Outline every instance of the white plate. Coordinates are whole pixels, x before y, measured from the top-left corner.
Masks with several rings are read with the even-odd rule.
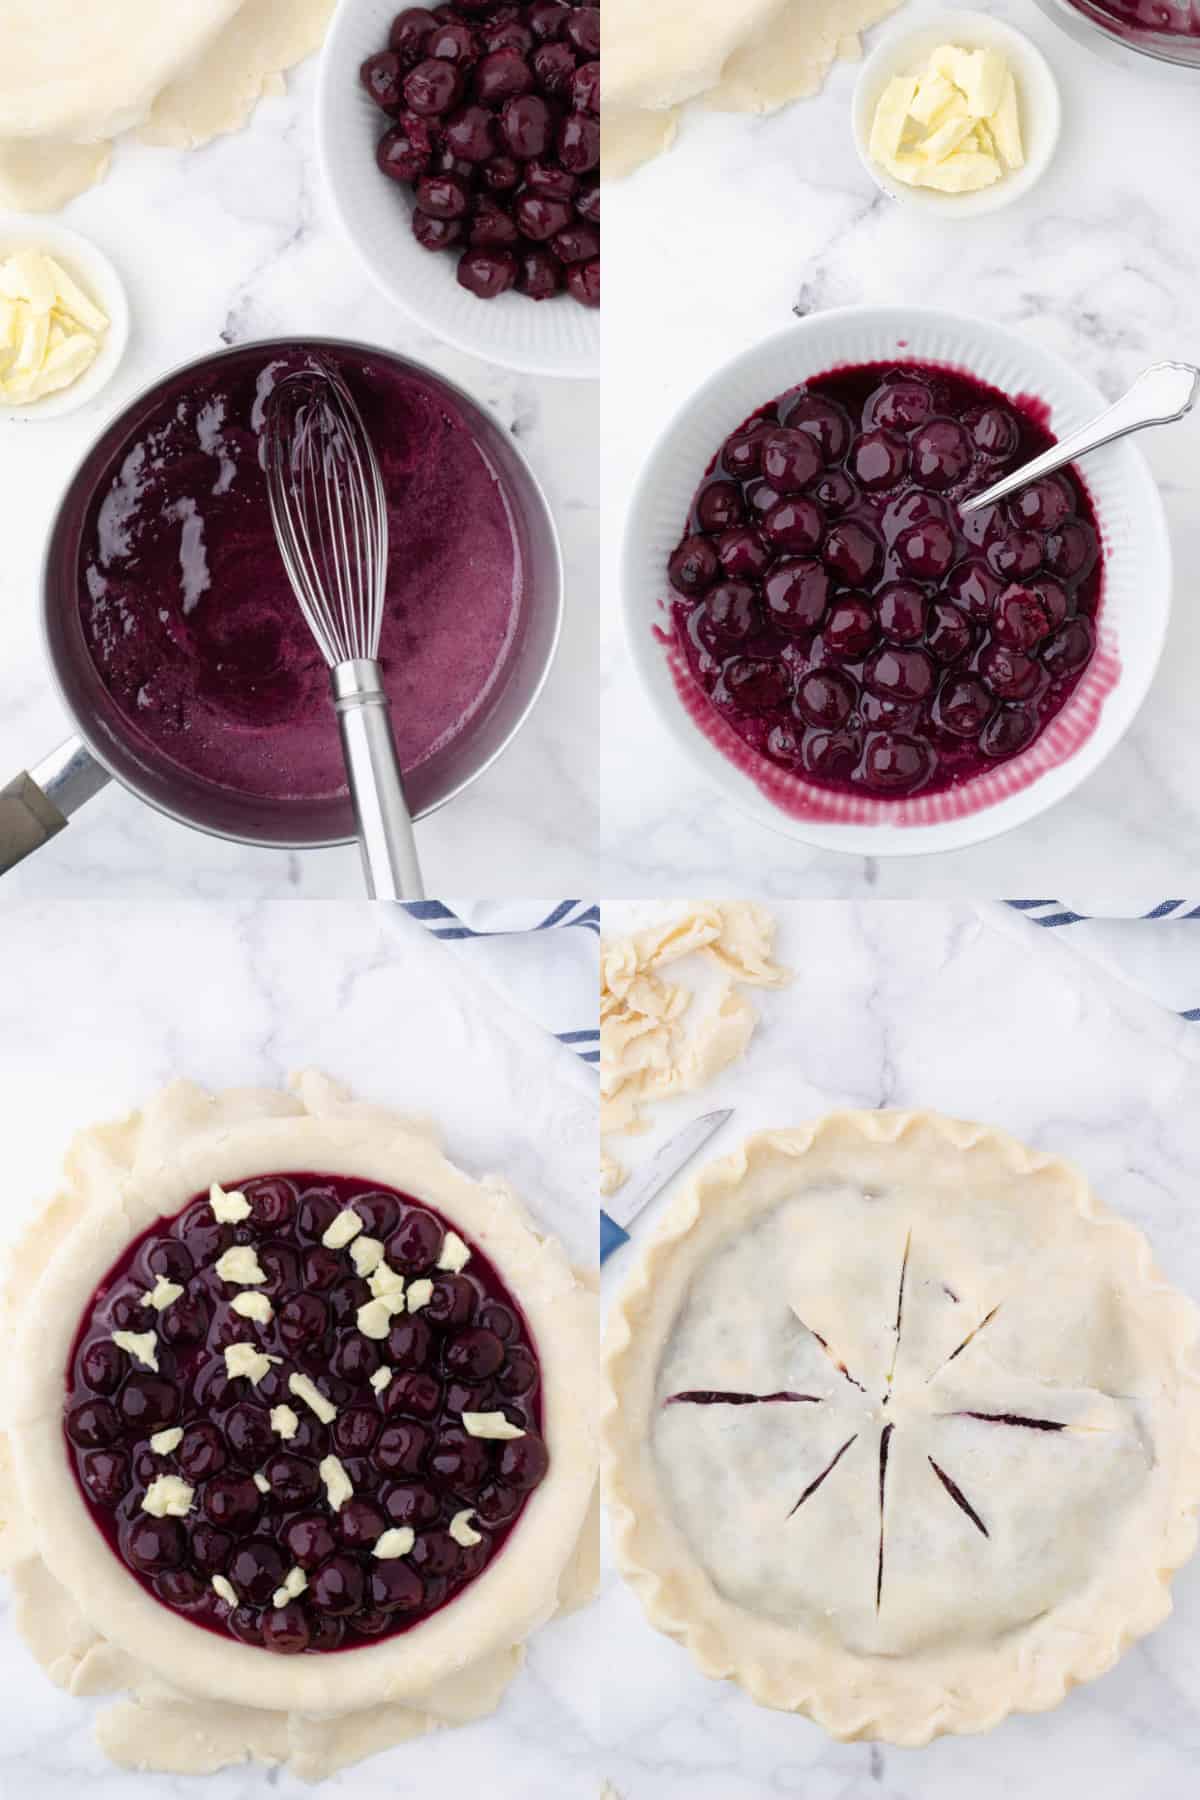
[[[623,547],[622,580],[626,629],[633,660],[655,711],[681,750],[720,794],[759,822],[809,844],[859,855],[905,855],[956,849],[994,837],[1042,813],[1091,774],[1129,728],[1150,686],[1165,639],[1170,604],[1171,554],[1163,504],[1142,453],[1127,441],[1097,452],[1082,466],[1105,546],[1106,577],[1096,656],[1065,707],[1025,752],[948,794],[889,801],[854,800],[852,820],[796,817],[779,807],[691,721],[655,630],[664,624],[668,558],[682,535],[694,493],[724,439],[755,410],[799,383],[844,364],[915,361],[959,367],[1011,396],[1034,395],[1050,406],[1052,428],[1060,436],[1096,415],[1108,402],[1089,382],[1041,346],[1000,327],[947,313],[916,308],[855,307],[812,316],[751,348],[710,378],[672,421],[650,455],[634,493]],[[821,791],[795,779],[796,796],[820,800]],[[1120,663],[1110,691],[1104,692],[1113,663]],[[844,795],[832,810],[847,811]]]
[[[54,257],[83,290],[107,314],[110,324],[97,356],[81,377],[73,385],[23,406],[0,405],[0,419],[29,422],[59,418],[75,412],[93,401],[112,379],[124,356],[130,333],[130,313],[126,291],[116,269],[106,255],[81,235],[42,218],[0,217],[0,260],[19,250],[38,249]]]
[[[565,294],[540,303],[511,292],[491,301],[480,300],[457,284],[455,255],[425,251],[413,238],[410,227],[412,199],[408,189],[380,173],[375,161],[376,147],[389,123],[362,88],[358,74],[363,60],[387,46],[389,28],[400,7],[397,0],[343,0],[325,43],[319,77],[317,107],[318,150],[328,193],[342,225],[375,282],[393,302],[446,342],[491,362],[530,374],[595,379],[600,373],[600,310],[585,308]]]
[[[991,15],[968,11],[942,13],[918,26],[901,27],[882,39],[863,65],[853,97],[854,136],[860,159],[881,190],[895,200],[939,215],[967,217],[993,212],[1027,195],[1043,177],[1053,159],[1061,135],[1062,109],[1058,82],[1045,56],[1025,35]],[[1022,170],[1006,173],[990,187],[969,193],[948,194],[900,183],[872,158],[868,148],[875,111],[888,82],[896,76],[922,72],[932,52],[946,42],[967,50],[991,48],[1004,55],[1015,77],[1026,161]]]

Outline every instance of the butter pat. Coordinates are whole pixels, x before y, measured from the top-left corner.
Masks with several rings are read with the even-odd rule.
[[[157,1339],[153,1331],[138,1334],[125,1330],[119,1330],[111,1334],[112,1340],[115,1345],[144,1366],[158,1373],[157,1348]]]
[[[240,1223],[250,1216],[252,1210],[249,1200],[240,1190],[224,1191],[217,1182],[210,1186],[210,1207],[216,1220],[225,1223]]]
[[[279,1362],[281,1358],[261,1352],[252,1343],[238,1342],[224,1348],[224,1358],[228,1379],[248,1378],[254,1387],[268,1374],[272,1365]]]
[[[413,1528],[405,1526],[388,1529],[378,1539],[373,1549],[373,1554],[377,1559],[392,1560],[408,1554],[413,1548],[415,1541],[415,1534]]]
[[[155,1517],[161,1518],[170,1517],[181,1518],[186,1517],[192,1506],[194,1491],[191,1486],[175,1475],[163,1475],[156,1478],[150,1485],[141,1503],[141,1510]]]
[[[272,1407],[270,1414],[271,1430],[287,1442],[296,1436],[299,1426],[299,1418],[293,1409],[285,1404]]]
[[[934,51],[921,72],[892,79],[882,93],[873,118],[869,146],[871,157],[894,178],[910,186],[954,194],[977,191],[1000,181],[1005,173],[1025,166],[1016,80],[1003,55],[992,49],[968,50],[946,43]]]
[[[477,1412],[467,1411],[462,1414],[463,1425],[469,1435],[478,1438],[494,1440],[513,1440],[525,1435],[523,1429],[515,1425],[500,1411]]]
[[[52,256],[27,248],[0,260],[0,403],[17,406],[30,404],[75,383],[96,358],[110,321]]]
[[[323,1424],[330,1424],[337,1417],[337,1409],[320,1391],[308,1376],[298,1373],[294,1373],[289,1376],[288,1385],[290,1391],[309,1407]]]
[[[352,1483],[344,1467],[336,1456],[329,1455],[318,1464],[318,1471],[325,1486],[328,1503],[335,1514],[353,1495],[354,1491]]]
[[[265,1283],[267,1276],[259,1264],[254,1246],[234,1246],[225,1252],[216,1262],[215,1269],[218,1276],[223,1282],[245,1286]]]
[[[877,106],[873,121],[869,152],[875,159],[885,163],[900,152],[910,116],[916,116],[914,110],[918,95],[918,82],[916,77],[898,77],[889,82]],[[953,90],[946,84],[948,97]]]
[[[1025,159],[1021,134],[1015,78],[1009,71],[1004,85],[999,106],[987,123],[999,154],[1008,168],[1014,170],[1024,167]]]

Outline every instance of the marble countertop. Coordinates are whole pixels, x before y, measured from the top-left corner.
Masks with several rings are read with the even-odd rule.
[[[124,1114],[162,1083],[183,1074],[206,1085],[282,1085],[292,1070],[315,1065],[348,1084],[357,1095],[437,1120],[450,1155],[471,1174],[501,1173],[584,1266],[595,1258],[595,1073],[501,998],[454,948],[438,943],[397,908],[356,904],[97,904],[83,921],[74,902],[26,902],[5,906],[0,941],[0,1130],[6,1154],[0,1201],[0,1259],[36,1200],[51,1194],[69,1138],[77,1127]],[[589,1768],[580,1667],[585,1614],[543,1627],[530,1644],[528,1661],[495,1717],[371,1759],[333,1779],[321,1792],[363,1800],[457,1799],[483,1791],[496,1800],[595,1800],[601,1783]],[[271,1793],[297,1800],[313,1791],[288,1774],[243,1766],[200,1781],[122,1773],[102,1758],[90,1735],[97,1704],[71,1698],[51,1684],[14,1633],[6,1582],[0,1577],[0,1795],[5,1800],[71,1800],[83,1782],[114,1800],[242,1800]],[[37,1005],[31,1005],[31,971],[36,971]]]
[[[1167,892],[1200,855],[1200,739],[1194,724],[1200,653],[1194,570],[1200,562],[1200,419],[1141,439],[1166,500],[1177,567],[1174,615],[1162,667],[1136,725],[1103,766],[1068,799],[1031,824],[969,851],[875,862],[811,849],[750,822],[714,796],[652,715],[622,642],[617,561],[625,511],[635,477],[660,430],[712,369],[801,314],[846,304],[919,302],[986,317],[1054,349],[1114,398],[1151,360],[1200,360],[1200,106],[1198,81],[1113,65],[1073,42],[1028,0],[988,0],[984,8],[1024,29],[1048,54],[1064,92],[1064,134],[1058,157],[1043,183],[1023,201],[988,218],[942,221],[884,199],[857,160],[848,116],[857,67],[837,64],[823,95],[761,120],[689,112],[674,150],[606,193],[605,406],[605,620],[602,856],[606,895],[710,889],[768,896],[1059,894],[1076,885],[1111,886],[1114,870],[1133,869],[1144,888]],[[909,0],[880,32],[954,8],[931,0]]]
[[[778,957],[797,971],[791,988],[751,995],[762,1021],[744,1059],[699,1094],[659,1107],[655,1133],[627,1141],[626,1160],[639,1164],[663,1136],[700,1111],[731,1105],[737,1113],[712,1145],[718,1155],[752,1129],[797,1123],[832,1106],[926,1106],[1004,1126],[1025,1141],[1078,1162],[1106,1200],[1148,1232],[1167,1278],[1200,1301],[1200,1034],[1074,954],[1062,932],[1043,932],[992,908],[937,902],[779,904]],[[610,1565],[582,1647],[587,1666],[572,1673],[606,1773],[624,1800],[763,1800],[767,1796],[828,1800],[1057,1800],[1067,1790],[1097,1800],[1191,1800],[1200,1772],[1200,1559],[1176,1577],[1172,1617],[1099,1681],[1077,1688],[1052,1714],[1011,1718],[989,1736],[939,1740],[923,1751],[834,1743],[810,1722],[756,1708],[734,1685],[706,1681],[683,1649],[646,1626],[639,1604]],[[619,1285],[652,1213],[604,1268],[606,1296]],[[660,915],[644,904],[605,907],[606,933]]]
[[[593,673],[598,652],[597,597],[599,394],[597,384],[532,378],[507,372],[448,348],[393,308],[372,286],[331,213],[319,180],[313,128],[316,59],[290,75],[288,96],[261,102],[246,130],[196,152],[179,153],[122,143],[107,181],[60,216],[108,251],[128,283],[134,316],[134,340],[117,380],[90,406],[64,421],[0,423],[0,785],[50,751],[70,731],[39,640],[40,570],[46,536],[69,473],[104,423],[160,374],[212,347],[290,333],[339,334],[401,350],[462,384],[516,436],[545,486],[562,536],[567,575],[566,623],[556,665],[535,713],[505,755],[471,790],[417,828],[429,892],[527,892],[533,866],[538,890],[585,885],[596,806],[593,747],[599,724]],[[113,786],[78,814],[65,834],[4,881],[4,895],[102,896],[144,894],[353,897],[363,892],[355,849],[290,854],[231,845],[176,826]]]

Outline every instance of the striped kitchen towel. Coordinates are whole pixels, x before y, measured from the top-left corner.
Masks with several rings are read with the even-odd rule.
[[[1200,1023],[1200,900],[1173,899],[1114,905],[1026,899],[1006,901],[1007,907],[1034,926],[1062,935],[1063,940],[1120,979],[1187,1021]]]
[[[598,903],[582,900],[465,900],[447,899],[404,903],[405,910],[437,937],[456,946],[484,978],[589,1063],[599,1064],[598,995],[598,953],[600,915]]]

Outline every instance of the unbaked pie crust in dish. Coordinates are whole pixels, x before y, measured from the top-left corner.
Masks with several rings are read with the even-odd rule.
[[[1072,1167],[989,1128],[921,1112],[840,1112],[801,1129],[755,1134],[735,1155],[707,1167],[679,1194],[625,1286],[608,1327],[602,1454],[618,1562],[655,1626],[688,1646],[705,1675],[737,1680],[759,1704],[809,1715],[836,1737],[920,1745],[941,1734],[989,1730],[1011,1712],[1048,1710],[1168,1616],[1170,1576],[1195,1550],[1200,1499],[1200,1312],[1161,1278],[1142,1233],[1109,1211]]]
[[[50,1678],[76,1695],[126,1694],[97,1721],[99,1743],[120,1765],[195,1774],[250,1759],[283,1764],[310,1781],[418,1734],[494,1711],[538,1625],[591,1596],[597,1566],[595,1297],[554,1240],[541,1236],[502,1180],[469,1178],[445,1159],[428,1124],[354,1101],[328,1078],[309,1072],[288,1093],[246,1089],[214,1093],[177,1081],[125,1120],[80,1133],[69,1152],[61,1189],[16,1246],[4,1295],[2,1352],[12,1377],[0,1443],[0,1565],[12,1576],[16,1626]],[[273,1621],[282,1655],[263,1647]]]

